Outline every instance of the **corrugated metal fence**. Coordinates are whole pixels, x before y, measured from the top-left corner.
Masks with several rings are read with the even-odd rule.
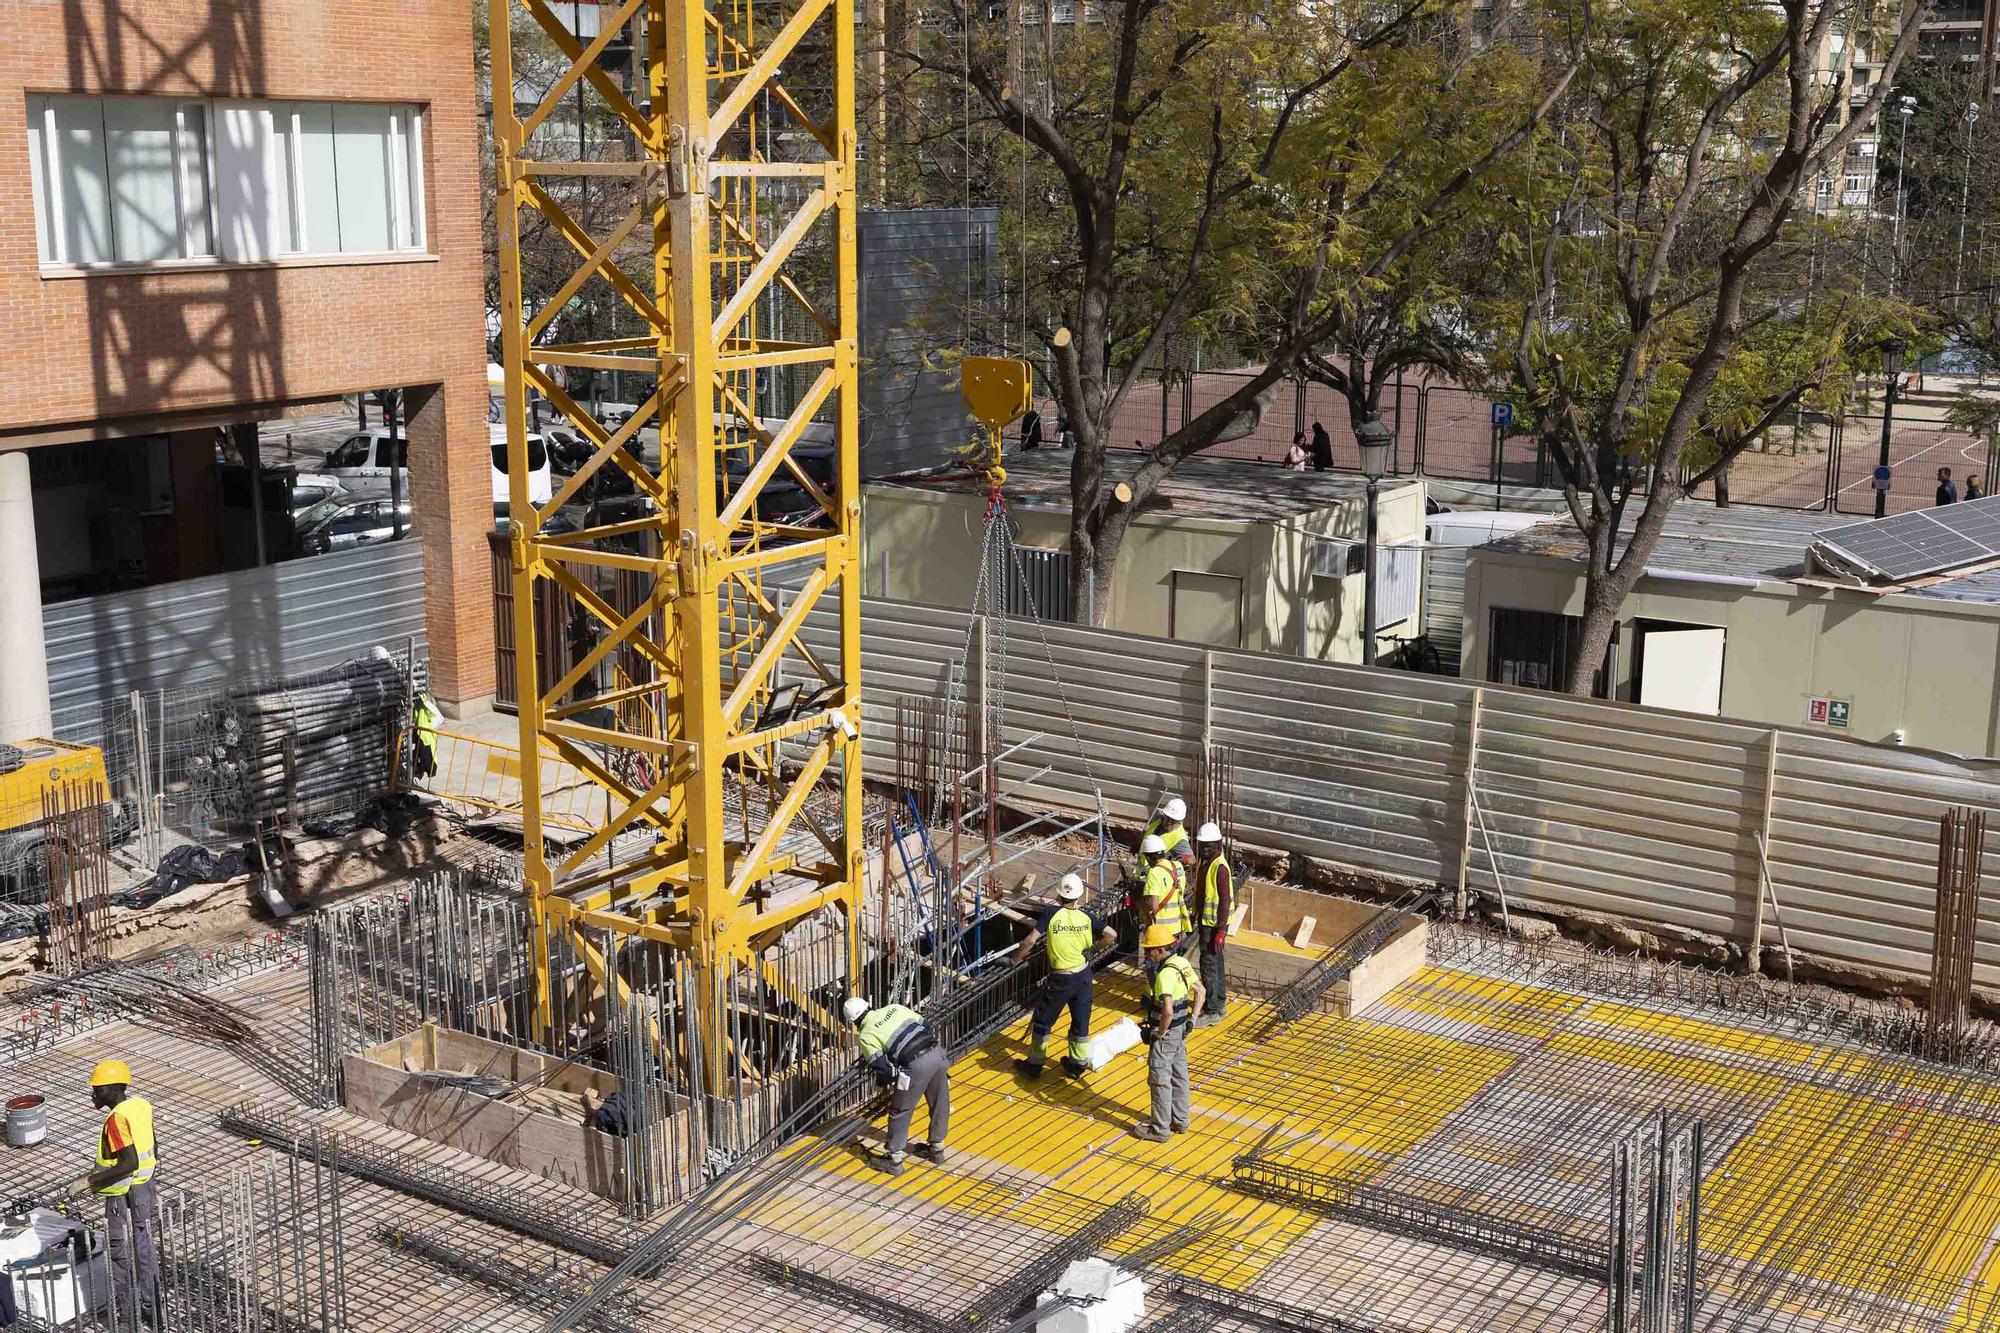
[[[52,702],[58,731],[71,736],[104,708],[124,705],[132,692],[183,688],[225,680],[279,680],[355,657],[377,644],[399,651],[412,637],[420,659],[426,647],[424,563],[420,542],[412,539],[132,591],[78,599],[47,606],[42,614]]]
[[[1779,935],[1759,869],[1758,839],[1770,848],[1769,874],[1794,947],[1823,959],[1927,976],[1935,892],[1937,817],[1951,804],[2000,808],[2000,765],[1837,738],[1414,674],[1223,650],[1065,625],[1011,622],[1004,674],[966,612],[869,598],[864,604],[863,683],[877,727],[865,753],[871,777],[894,775],[888,719],[897,695],[943,695],[949,664],[969,648],[968,691],[1005,684],[1013,740],[1040,731],[1039,742],[1011,758],[1015,777],[1053,765],[1028,791],[1053,807],[1086,809],[1095,783],[1114,818],[1137,823],[1207,743],[1236,750],[1238,836],[1249,844],[1371,872],[1496,893],[1496,868],[1514,906],[1583,910],[1775,947]],[[1978,982],[2000,985],[2000,915],[1986,911],[1979,935]],[[808,623],[814,650],[837,656],[828,618]],[[1986,902],[2000,901],[2000,880],[1988,871]]]

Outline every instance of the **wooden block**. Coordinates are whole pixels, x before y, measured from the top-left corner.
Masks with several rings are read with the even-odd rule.
[[[1310,947],[1311,938],[1317,923],[1316,918],[1308,914],[1301,921],[1291,942],[1295,948],[1306,949]]]
[[[1239,903],[1234,908],[1228,921],[1228,930],[1231,935],[1239,933],[1244,919],[1247,914],[1249,907],[1249,903]]]

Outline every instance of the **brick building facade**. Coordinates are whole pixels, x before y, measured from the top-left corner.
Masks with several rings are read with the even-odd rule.
[[[482,190],[471,6],[460,0],[342,3],[317,0],[101,0],[92,4],[0,3],[0,298],[18,351],[0,385],[0,452],[78,443],[146,440],[165,459],[169,487],[191,467],[215,470],[222,428],[279,417],[314,403],[338,412],[340,396],[401,390],[415,538],[422,543],[433,686],[440,699],[474,708],[494,691],[489,537],[493,523],[480,232]],[[146,552],[153,581],[217,565],[194,486]]]

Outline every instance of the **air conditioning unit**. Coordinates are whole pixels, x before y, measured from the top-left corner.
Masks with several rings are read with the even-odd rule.
[[[1312,573],[1314,578],[1340,579],[1364,573],[1365,568],[1365,547],[1363,543],[1319,537],[1314,544]]]

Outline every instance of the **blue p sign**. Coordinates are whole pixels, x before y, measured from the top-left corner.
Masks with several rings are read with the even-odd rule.
[[[1513,423],[1514,411],[1511,403],[1495,401],[1491,406],[1491,419],[1493,427],[1502,429],[1510,427]]]

